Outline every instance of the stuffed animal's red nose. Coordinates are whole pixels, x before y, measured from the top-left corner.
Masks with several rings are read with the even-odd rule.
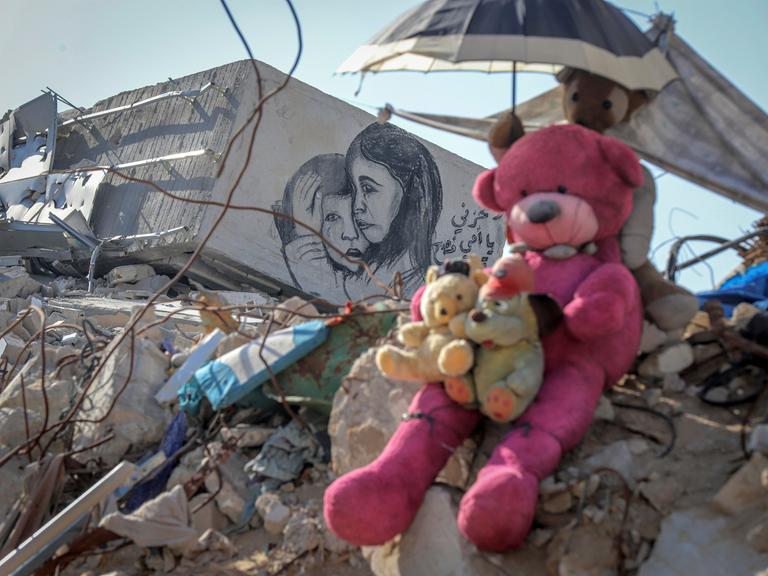
[[[529,206],[526,210],[526,215],[531,222],[537,224],[542,224],[550,221],[560,214],[560,208],[557,203],[551,200],[539,200]]]
[[[474,310],[470,315],[471,321],[479,323],[484,321],[488,318],[487,317],[483,312],[478,310]]]

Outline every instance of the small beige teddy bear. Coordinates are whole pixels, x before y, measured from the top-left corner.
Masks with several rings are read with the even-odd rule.
[[[449,324],[454,317],[465,314],[475,305],[480,287],[488,280],[479,256],[470,255],[467,261],[449,261],[441,268],[437,266],[431,266],[426,275],[426,286],[420,305],[423,321],[406,323],[398,332],[398,339],[407,349],[403,349],[390,345],[384,345],[377,352],[376,363],[383,374],[393,379],[428,382],[441,381],[448,377],[462,376],[471,370],[474,361],[472,347],[469,342],[455,337],[449,329]]]

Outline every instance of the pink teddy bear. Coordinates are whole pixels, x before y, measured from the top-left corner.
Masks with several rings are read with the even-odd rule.
[[[512,426],[461,501],[457,523],[462,533],[481,550],[502,551],[522,545],[534,520],[540,481],[555,470],[565,452],[575,447],[586,433],[603,390],[615,384],[631,365],[639,347],[642,325],[642,311],[638,287],[621,260],[617,235],[631,211],[632,193],[642,182],[642,170],[635,154],[623,143],[576,125],[559,125],[540,130],[518,140],[503,157],[498,168],[479,175],[472,194],[481,206],[506,215],[509,241],[520,246],[535,275],[535,292],[550,294],[563,309],[564,320],[557,329],[543,339],[545,355],[544,383],[534,402]],[[431,483],[454,450],[473,432],[481,418],[478,412],[453,404],[439,383],[426,384],[413,399],[408,418],[403,421],[380,456],[370,464],[337,479],[326,491],[324,502],[326,523],[338,536],[355,545],[381,545],[409,528]],[[412,314],[418,318],[418,292],[412,303]]]

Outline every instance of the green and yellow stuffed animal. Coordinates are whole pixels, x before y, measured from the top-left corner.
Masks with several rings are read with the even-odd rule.
[[[538,392],[543,381],[544,357],[540,336],[554,328],[562,315],[560,308],[552,299],[544,295],[532,294],[534,279],[532,270],[520,255],[502,257],[494,266],[490,278],[480,291],[477,306],[466,315],[454,318],[449,327],[455,336],[469,339],[480,347],[473,352],[474,364],[470,377],[450,378],[445,381],[446,392],[455,401],[468,406],[477,405],[485,415],[497,422],[508,422],[514,420],[527,408]],[[456,346],[448,352],[454,356],[450,361],[457,365],[467,361],[464,347]]]
[[[471,370],[474,356],[471,343],[453,336],[448,324],[456,317],[464,315],[475,305],[480,287],[488,280],[479,256],[470,255],[468,261],[449,261],[443,267],[431,266],[426,275],[426,287],[419,307],[424,321],[407,323],[398,330],[398,339],[407,349],[403,349],[390,345],[384,345],[377,351],[376,362],[381,372],[388,377],[396,380],[431,382],[443,380],[447,377],[462,376]]]

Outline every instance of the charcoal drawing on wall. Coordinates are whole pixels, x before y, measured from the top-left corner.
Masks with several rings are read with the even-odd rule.
[[[361,131],[353,140],[344,155],[336,153],[314,156],[299,167],[286,184],[281,202],[275,206],[277,211],[290,215],[318,230],[338,251],[327,245],[316,235],[286,219],[275,218],[285,261],[296,287],[330,298],[357,300],[374,292],[382,292],[358,262],[363,261],[383,283],[390,283],[397,272],[402,277],[404,293],[410,295],[422,282],[427,269],[434,261],[434,234],[443,206],[443,191],[438,167],[432,155],[422,143],[407,132],[391,124],[373,123]]]

